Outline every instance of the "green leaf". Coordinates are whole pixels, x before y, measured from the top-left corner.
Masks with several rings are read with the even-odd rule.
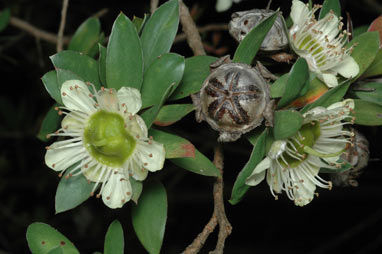
[[[142,108],[154,105],[158,105],[169,86],[174,85],[174,89],[177,87],[183,76],[185,66],[185,62],[184,57],[174,53],[166,53],[155,59],[151,65],[146,71],[144,75],[144,80],[142,86],[141,92],[142,100]]]
[[[106,85],[106,59],[107,51],[106,47],[105,47],[100,44],[98,44],[99,50],[98,68],[99,70],[99,78],[101,82],[105,87]]]
[[[304,95],[299,97],[290,103],[287,107],[288,109],[289,107],[296,108],[301,108],[308,104],[312,103],[319,98],[326,92],[329,90],[325,83],[318,79],[319,78],[315,78],[310,81],[308,86],[306,86],[307,90],[305,94]]]
[[[339,0],[325,0],[322,7],[319,15],[319,19],[321,19],[325,17],[330,11],[333,11],[336,16],[339,17],[341,16],[341,8]]]
[[[144,120],[147,127],[149,129],[159,113],[162,106],[169,96],[175,90],[176,84],[177,83],[172,83],[166,90],[163,95],[158,105],[155,105],[149,109],[144,112],[141,116],[143,120]]]
[[[159,112],[154,122],[155,125],[162,126],[167,126],[173,124],[178,121],[191,112],[196,108],[193,104],[173,104],[171,105],[167,105],[162,107]]]
[[[113,25],[107,48],[106,63],[106,79],[107,87],[116,89],[117,90],[123,86],[133,87],[139,90],[142,84],[143,76],[143,59],[140,41],[134,25],[123,13],[120,13]]]
[[[179,9],[178,0],[171,0],[161,5],[153,14],[149,19],[145,25],[142,32],[141,38],[143,55],[144,63],[144,69],[147,70],[157,57],[165,53],[169,52],[178,29],[179,21]]]
[[[358,88],[354,88],[356,89],[354,90],[350,90],[349,94],[352,95],[353,98],[357,98],[365,101],[372,102],[377,104],[382,105],[382,83],[378,83],[372,82],[370,83],[365,83],[359,86],[360,90],[356,90]],[[367,89],[371,89],[368,92]]]
[[[229,201],[232,205],[234,205],[240,202],[248,190],[251,187],[245,184],[246,179],[249,177],[257,165],[263,158],[265,154],[266,144],[266,138],[268,134],[268,129],[265,129],[259,137],[256,142],[254,146],[249,160],[241,171],[238,175],[234,184],[232,191],[231,197]]]
[[[253,59],[256,55],[264,39],[273,25],[279,13],[277,10],[274,14],[265,19],[251,30],[243,39],[238,46],[236,50],[233,58],[233,62],[244,63],[250,65]]]
[[[301,127],[303,123],[303,119],[302,115],[298,112],[294,110],[283,110],[279,111],[276,111],[274,117],[274,125],[273,132],[274,138],[278,140],[281,139],[285,139],[292,136],[298,132],[298,131]]]
[[[286,73],[281,76],[271,85],[270,89],[271,97],[274,98],[282,97],[285,91],[286,84],[287,84],[289,74],[287,73]]]
[[[340,158],[337,162],[337,163],[341,163],[341,167],[339,168],[332,169],[328,168],[320,168],[320,173],[341,173],[345,171],[350,170],[353,166],[349,163]]]
[[[164,145],[166,153],[166,158],[175,158],[190,157],[195,158],[196,149],[195,149],[194,145],[187,140],[176,135],[161,131],[160,130],[150,129],[149,131],[149,135],[153,136],[154,140]]]
[[[41,79],[45,87],[45,88],[51,97],[58,103],[62,105],[63,103],[62,101],[60,89],[58,85],[57,78],[57,74],[55,70],[53,70],[48,72],[41,78]]]
[[[95,86],[97,90],[100,89],[101,83],[100,85],[98,70],[98,65],[97,61],[90,57],[81,53],[73,51],[68,50],[62,51],[50,57],[53,64],[55,68],[67,70],[72,72],[76,74],[80,77],[86,82],[90,82]]]
[[[0,14],[0,32],[6,28],[9,22],[11,13],[10,14],[10,9],[8,8],[6,8],[2,10]]]
[[[59,127],[61,118],[55,108],[59,105],[55,104],[50,109],[45,116],[42,122],[39,132],[37,136],[40,140],[45,142],[48,141],[47,135],[52,133],[56,131]]]
[[[295,63],[292,67],[289,73],[288,78],[285,89],[284,88],[284,93],[277,106],[279,108],[281,108],[287,105],[292,101],[297,98],[300,94],[301,90],[303,90],[305,86],[309,85],[309,68],[307,63],[305,59],[300,57]]]
[[[381,126],[382,124],[382,106],[378,104],[371,102],[370,102],[357,99],[354,100],[355,106],[355,113],[353,114],[355,117],[355,124],[370,126]]]
[[[327,107],[334,103],[339,101],[343,98],[347,91],[350,85],[350,80],[348,80],[344,82],[333,88],[329,90],[325,93],[318,99],[316,100],[312,103],[305,106],[300,112],[301,114],[305,113],[311,109],[318,106]]]
[[[159,254],[162,245],[167,217],[167,195],[164,186],[159,182],[151,182],[146,184],[145,185],[142,194],[137,205],[132,205],[132,224],[138,238],[146,250],[151,254]]]
[[[59,232],[55,229],[48,225],[43,223],[35,222],[28,226],[26,234],[28,245],[30,249],[33,254],[44,254],[48,253],[57,247],[61,247],[64,254],[79,254],[79,251],[75,247],[72,242]]]
[[[374,60],[363,74],[362,77],[368,77],[377,76],[382,74],[382,47],[380,50],[379,48],[377,55],[376,55]]]
[[[183,98],[189,96],[189,95],[200,91],[201,88],[204,81],[210,73],[210,65],[218,59],[218,58],[210,56],[195,56],[188,58],[186,58],[185,62],[185,66],[183,78],[177,88],[168,100],[175,100]]]
[[[144,14],[144,16],[145,17],[141,18],[134,16],[132,21],[135,26],[137,31],[139,35],[141,34],[143,29],[146,24],[146,23],[148,20],[150,15],[148,14]]]
[[[107,232],[105,237],[104,248],[104,254],[123,254],[124,252],[124,236],[122,227],[119,221],[115,219],[110,225]]]
[[[83,82],[83,79],[76,74],[71,71],[62,69],[58,69],[56,70],[57,74],[57,81],[59,89],[61,89],[63,83],[68,80],[82,80]]]
[[[100,31],[101,30],[101,26],[98,18],[92,17],[90,17],[81,24],[76,31],[73,36],[70,42],[69,41],[68,49],[71,50],[81,52],[92,57],[95,55],[90,55],[91,51],[94,46],[98,44]]]
[[[52,249],[49,251],[48,250],[48,254],[62,254],[64,253],[62,247],[58,246],[60,247],[56,247]]]
[[[358,75],[353,79],[355,79],[361,76],[373,62],[377,55],[379,48],[379,34],[377,30],[373,32],[367,32],[360,35],[356,37],[345,46],[348,48],[356,43],[356,45],[351,55],[358,64],[360,69]]]
[[[178,158],[170,159],[174,164],[182,168],[197,174],[208,176],[212,176],[217,177],[221,176],[220,172],[210,160],[196,149],[195,150],[195,157],[190,157]]]
[[[138,201],[138,200],[142,192],[143,186],[142,182],[140,181],[135,180],[132,176],[130,179],[130,181],[132,189],[132,193],[131,200],[133,200],[137,205]]]
[[[88,199],[94,186],[94,183],[89,183],[85,176],[81,174],[74,176],[69,177],[69,173],[77,164],[68,169],[66,174],[61,179],[58,185],[55,198],[55,208],[56,214],[62,212],[67,211],[76,207]]]
[[[353,29],[353,34],[352,32],[353,38],[354,38],[362,34],[363,33],[367,32],[368,28],[368,25],[362,25],[364,26],[359,26]]]

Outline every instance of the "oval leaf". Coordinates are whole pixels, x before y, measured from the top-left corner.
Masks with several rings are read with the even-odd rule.
[[[210,160],[196,149],[195,150],[195,158],[191,157],[179,158],[170,159],[174,164],[182,168],[197,174],[208,176],[212,176],[217,177],[221,176],[220,172]]]
[[[284,91],[284,93],[282,97],[278,103],[278,108],[281,108],[285,106],[300,95],[300,91],[304,89],[309,83],[309,68],[307,63],[305,59],[300,57],[297,60],[290,70]]]
[[[360,77],[373,62],[378,52],[379,48],[379,36],[378,32],[374,31],[375,32],[367,32],[360,35],[356,37],[345,46],[349,47],[356,44],[353,51],[351,55],[358,64],[359,66],[359,73],[355,78]]]
[[[47,135],[52,133],[56,131],[59,127],[61,118],[57,111],[54,109],[57,107],[57,103],[50,108],[50,109],[45,116],[43,121],[42,122],[39,132],[37,136],[41,141],[48,141]]]
[[[61,247],[62,253],[67,254],[79,254],[79,251],[75,247],[72,242],[59,232],[55,229],[48,225],[43,223],[36,222],[31,224],[28,228],[26,234],[28,245],[30,249],[33,254],[44,254],[48,253],[57,247]]]
[[[289,77],[288,73],[281,75],[271,86],[270,89],[271,97],[274,98],[282,97],[285,91],[286,83],[287,85],[288,75]]]
[[[191,112],[196,108],[193,104],[173,104],[171,105],[163,106],[160,110],[154,122],[155,125],[162,126],[167,126],[173,124],[178,121]]]
[[[6,8],[2,10],[0,14],[0,32],[6,28],[9,22],[10,16],[11,15],[10,10],[9,8]]]
[[[334,11],[332,12],[338,17],[342,16],[341,15],[341,8],[339,0],[325,0],[323,3],[319,16],[319,19],[321,19],[325,17],[330,11]]]
[[[182,79],[185,66],[185,62],[184,57],[177,54],[171,53],[166,53],[157,58],[147,70],[144,75],[144,79],[141,91],[142,99],[142,108],[150,106],[159,104],[165,92],[171,84],[175,84],[174,90]]]
[[[143,59],[140,41],[134,25],[123,13],[120,13],[113,25],[107,48],[106,63],[106,79],[107,87],[118,89],[125,86],[136,88],[139,90],[142,84],[143,76]]]
[[[273,25],[279,13],[277,10],[274,14],[265,19],[251,30],[244,38],[240,43],[236,50],[233,58],[233,62],[245,63],[250,65],[253,59],[256,55],[264,39]]]
[[[71,71],[62,69],[58,69],[56,70],[57,74],[57,80],[59,89],[61,89],[62,85],[65,81],[72,80],[79,80],[83,81],[83,79],[76,74]]]
[[[297,133],[297,132],[300,128],[301,127],[303,122],[303,118],[301,114],[298,112],[294,110],[284,110],[280,111],[276,111],[274,117],[274,125],[273,132],[274,138],[278,140],[281,139],[285,139]]]
[[[132,224],[138,238],[146,250],[151,254],[159,254],[162,245],[167,217],[167,195],[164,186],[158,182],[153,182],[145,184],[145,185],[138,204],[132,206]]]
[[[287,107],[288,109],[289,107],[296,108],[300,108],[312,103],[318,99],[325,93],[329,90],[327,86],[322,81],[317,78],[315,78],[311,81],[310,81],[308,86],[307,87],[307,91],[303,96],[299,97],[290,103]]]
[[[377,76],[382,74],[382,48],[380,48],[374,60],[363,74],[362,77],[368,77]]]
[[[57,188],[55,199],[55,207],[56,213],[67,211],[76,207],[88,199],[94,186],[94,183],[89,183],[83,174],[79,174],[79,175],[66,178],[67,172],[64,177],[62,177]],[[76,166],[73,166],[66,171],[70,173],[70,169]]]
[[[122,226],[118,220],[114,220],[110,225],[107,232],[105,237],[104,248],[104,254],[123,254],[124,252],[124,238]]]
[[[355,106],[355,113],[353,114],[355,117],[355,124],[370,126],[381,126],[382,124],[382,106],[375,103],[365,101],[356,99],[354,100]]]
[[[100,85],[98,70],[98,65],[97,61],[90,57],[81,53],[73,51],[67,50],[66,51],[62,51],[50,57],[53,64],[56,68],[61,69],[68,70],[74,73],[80,77],[86,82],[92,83],[97,89],[100,89],[101,83]]]
[[[153,136],[155,141],[156,141],[163,144],[165,148],[166,154],[166,158],[172,158],[191,157],[195,158],[195,150],[196,150],[193,144],[192,144],[187,140],[178,136],[165,132],[153,129],[149,129],[149,135]]]
[[[161,5],[153,14],[149,19],[145,25],[142,32],[141,38],[143,55],[145,70],[147,70],[157,57],[165,53],[169,52],[178,29],[179,21],[179,9],[178,0],[171,0]]]
[[[48,72],[41,78],[41,79],[45,87],[45,88],[51,97],[58,103],[62,105],[63,104],[61,96],[60,89],[58,85],[57,78],[57,74],[55,70],[53,70]]]
[[[81,24],[76,31],[73,36],[68,46],[68,49],[76,51],[81,52],[87,55],[91,52],[93,47],[98,43],[101,26],[98,18],[92,17],[90,17]]]
[[[360,85],[349,92],[352,96],[352,97],[375,103],[381,105],[382,105],[382,83],[376,83],[372,82],[374,83],[367,83]]]
[[[193,93],[199,92],[201,88],[204,81],[210,73],[210,65],[218,59],[218,58],[210,56],[193,56],[185,60],[185,65],[184,74],[182,79],[179,85],[169,99],[170,100],[175,100],[183,98],[188,96]]]
[[[377,31],[379,32],[380,46],[381,48],[382,44],[382,15],[381,15],[375,19],[370,25],[367,30],[368,31]]]
[[[232,205],[234,205],[240,202],[248,190],[251,187],[245,184],[246,179],[249,177],[257,165],[263,158],[265,154],[266,144],[266,138],[268,134],[268,129],[265,129],[259,137],[256,142],[254,146],[249,160],[240,172],[237,177],[233,187],[231,197],[229,201]]]

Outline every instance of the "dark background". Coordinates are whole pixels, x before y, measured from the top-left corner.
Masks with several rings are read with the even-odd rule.
[[[72,240],[82,254],[102,251],[104,238],[108,226],[116,218],[121,221],[125,234],[125,253],[146,253],[136,237],[130,222],[130,203],[126,204],[122,209],[111,210],[98,199],[92,198],[74,210],[55,215],[54,206],[55,192],[59,179],[55,173],[44,165],[45,144],[36,138],[41,121],[53,102],[44,88],[40,78],[46,72],[53,68],[48,57],[55,53],[56,46],[47,42],[39,40],[16,28],[10,26],[0,33],[0,254],[30,253],[25,238],[26,227],[36,221],[48,223]],[[277,253],[382,253],[382,212],[381,208],[382,194],[382,170],[380,140],[381,127],[359,127],[371,142],[371,161],[360,179],[358,188],[335,188],[331,191],[318,189],[321,196],[303,208],[297,207],[284,194],[275,202],[265,182],[251,189],[243,201],[234,207],[226,202],[226,213],[233,227],[232,235],[226,241],[225,254]],[[213,179],[193,174],[166,162],[164,170],[148,177],[161,179],[167,188],[169,209],[165,237],[161,253],[167,254],[180,253],[195,237],[209,220],[213,210],[212,189]],[[101,18],[102,29],[108,35],[115,18],[121,10],[131,18],[135,15],[140,16],[149,11],[149,1],[88,1],[70,0],[65,33],[69,36],[88,17],[103,8],[109,8],[108,13]],[[56,33],[58,29],[62,2],[58,0],[1,0],[0,9],[10,7],[13,15],[51,33]],[[194,120],[194,115],[190,114],[170,129],[193,142],[203,153],[212,158],[216,135],[205,123],[197,124]],[[244,138],[237,142],[224,144],[225,166],[225,199],[228,200],[236,176],[249,158],[251,146]],[[184,1],[189,6],[198,6],[194,13],[198,26],[214,23],[228,23],[231,12],[255,8],[264,8],[267,1],[246,1],[235,5],[227,12],[217,14],[214,9],[215,1]],[[381,1],[349,1],[341,1],[342,7],[350,13],[355,27],[369,24],[382,12]],[[206,33],[202,35],[211,55],[233,53],[237,45],[226,31]],[[189,57],[192,53],[184,41],[174,45],[172,51]],[[273,10],[280,6],[285,16],[289,15],[291,1],[279,1],[272,2]],[[216,241],[216,232],[211,235],[201,253],[205,254],[214,248]]]

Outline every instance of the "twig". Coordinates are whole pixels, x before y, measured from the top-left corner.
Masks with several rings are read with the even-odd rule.
[[[100,10],[93,14],[92,16],[95,17],[99,18],[102,17],[107,13],[108,13],[109,9],[108,8],[104,8]]]
[[[61,19],[59,28],[57,36],[58,37],[57,44],[57,52],[59,52],[63,50],[63,35],[66,21],[66,17],[69,0],[63,0],[63,3],[61,13]]]
[[[47,32],[36,27],[16,17],[10,17],[9,24],[17,28],[26,32],[39,39],[41,39],[51,43],[56,44],[58,40],[57,36],[55,34]],[[63,41],[65,44],[69,42],[70,38],[71,37],[63,37]]]
[[[159,2],[159,0],[150,0],[150,10],[151,14],[155,12],[154,11],[157,9]]]
[[[232,228],[226,216],[224,207],[223,190],[223,177],[218,177],[215,183],[213,188],[214,204],[214,209],[212,217],[203,230],[185,250],[182,254],[197,254],[203,246],[210,234],[214,231],[215,227],[219,224],[219,231],[217,244],[215,250],[210,252],[210,254],[223,254],[225,239],[231,234]],[[214,164],[220,171],[223,176],[223,156],[221,144],[220,143],[215,147],[214,158]]]
[[[194,53],[194,55],[206,55],[203,46],[200,35],[187,7],[183,2],[182,0],[179,1],[180,7],[180,19],[183,29],[183,30],[186,35],[188,44]]]
[[[226,24],[210,24],[205,26],[197,28],[199,33],[203,33],[211,31],[215,31],[228,30],[228,25]],[[177,35],[174,40],[174,43],[177,43],[183,41],[187,39],[187,35],[184,33]]]

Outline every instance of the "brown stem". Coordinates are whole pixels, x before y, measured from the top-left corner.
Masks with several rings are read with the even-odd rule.
[[[228,30],[228,25],[226,24],[210,24],[205,26],[197,28],[199,33],[203,33],[211,31],[221,31]],[[174,40],[174,43],[178,43],[187,39],[187,35],[184,33],[177,35]]]
[[[63,50],[63,38],[64,30],[66,22],[66,17],[68,6],[69,0],[63,0],[63,3],[61,13],[61,19],[59,28],[57,36],[58,37],[57,42],[57,52],[59,52]]]
[[[210,254],[223,254],[225,239],[231,234],[232,228],[226,216],[225,212],[223,194],[223,185],[224,185],[222,177],[218,177],[215,182],[213,188],[214,206],[214,210],[211,218],[203,230],[185,250],[182,254],[197,254],[203,246],[210,234],[214,231],[215,227],[219,224],[219,231],[217,244],[215,250],[210,252]],[[214,164],[220,171],[223,176],[223,155],[222,148],[220,143],[218,143],[215,149],[214,156]]]
[[[159,2],[159,0],[150,0],[150,10],[151,14],[154,13],[158,6]]]
[[[186,36],[188,44],[194,53],[194,55],[206,55],[206,53],[204,50],[200,35],[196,26],[189,12],[189,11],[188,7],[184,4],[182,0],[179,0],[180,8],[180,21],[182,25],[184,33],[186,34]]]
[[[56,44],[58,40],[57,36],[55,34],[47,32],[36,27],[16,17],[10,17],[9,24],[17,28],[26,32],[39,39],[41,39],[51,43]],[[68,43],[70,39],[69,37],[63,37],[63,41],[64,43]]]

